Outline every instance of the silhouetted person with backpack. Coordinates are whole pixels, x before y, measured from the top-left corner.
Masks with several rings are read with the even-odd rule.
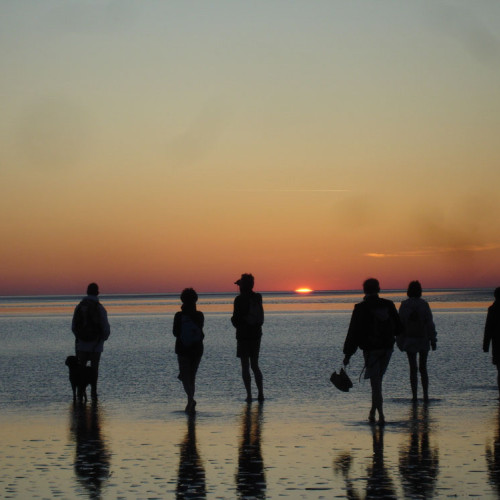
[[[264,314],[261,294],[257,293],[253,291],[254,283],[254,277],[250,274],[242,274],[241,278],[234,283],[239,286],[240,294],[235,298],[234,303],[233,313],[231,321],[236,330],[237,348],[237,357],[240,358],[242,370],[242,376],[247,395],[246,402],[252,402],[251,378],[250,369],[252,369],[258,391],[258,401],[264,401],[263,384],[263,376],[258,364],[262,332],[262,326],[264,322]]]
[[[488,353],[490,341],[492,345],[492,361],[497,369],[497,383],[500,394],[500,287],[497,287],[494,292],[495,301],[488,309],[487,317],[485,326],[483,342],[483,351]]]
[[[378,280],[371,278],[362,283],[365,296],[363,302],[356,304],[353,311],[343,350],[345,356],[343,361],[344,365],[348,364],[352,355],[360,348],[363,352],[365,363],[365,377],[370,379],[372,395],[372,404],[369,415],[369,422],[375,422],[375,415],[378,410],[379,422],[382,426],[386,422],[383,411],[382,380],[391,357],[396,336],[401,333],[401,325],[397,311],[393,302],[379,297],[380,288]]]
[[[104,342],[109,338],[110,332],[110,327],[106,310],[99,301],[98,297],[99,293],[99,289],[97,283],[90,283],[87,288],[87,296],[81,300],[75,309],[72,321],[72,331],[75,336],[75,345],[76,355],[81,366],[86,366],[89,361],[90,366],[94,373],[93,384],[91,390],[91,396],[94,401],[97,397],[97,385],[99,364],[101,355],[103,351]]]
[[[427,360],[430,347],[436,351],[436,344],[437,336],[431,310],[429,305],[425,300],[421,298],[422,292],[422,288],[419,281],[411,281],[407,290],[408,299],[402,301],[399,310],[399,314],[403,328],[401,335],[397,339],[397,344],[401,351],[405,351],[408,357],[410,372],[410,381],[412,393],[412,401],[417,402],[418,384],[418,372],[420,372],[423,392],[423,398],[426,403],[429,400],[428,391],[429,382],[427,370]],[[418,356],[418,368],[417,365],[417,354]]]
[[[204,314],[196,309],[196,304],[198,296],[195,290],[191,288],[187,288],[182,291],[180,296],[182,304],[181,311],[177,312],[174,317],[173,328],[173,334],[176,338],[175,351],[177,355],[179,367],[179,379],[181,380],[188,399],[185,412],[190,414],[195,412],[196,401],[194,400],[196,375],[204,350],[203,342],[204,336],[203,330],[204,322]]]

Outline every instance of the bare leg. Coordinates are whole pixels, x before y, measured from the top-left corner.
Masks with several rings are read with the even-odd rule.
[[[423,390],[423,397],[425,402],[429,401],[428,392],[429,382],[427,369],[427,365],[428,351],[423,351],[419,353],[419,368],[421,379],[422,386]]]
[[[258,356],[250,358],[251,367],[254,374],[255,380],[257,386],[258,392],[258,401],[264,401],[263,384],[263,376],[258,363]]]
[[[372,406],[369,417],[370,421],[374,421],[375,416],[375,412],[377,409],[379,416],[379,423],[384,425],[385,421],[385,417],[383,411],[382,381],[382,377],[379,375],[375,375],[370,378],[372,393]]]
[[[410,381],[412,393],[412,397],[413,401],[417,401],[418,383],[417,353],[407,352],[408,362],[409,360],[410,376]]]
[[[497,382],[499,393],[499,400],[500,398],[500,366],[498,365],[496,365],[497,369]]]
[[[242,377],[247,394],[246,402],[251,402],[252,400],[251,382],[250,367],[250,361],[248,357],[241,357]]]
[[[197,369],[199,365],[199,359],[192,359],[184,357],[178,356],[179,367],[180,377],[186,394],[188,399],[187,405],[185,409],[186,412],[190,412],[194,411],[196,403],[194,399],[195,389],[195,380]]]

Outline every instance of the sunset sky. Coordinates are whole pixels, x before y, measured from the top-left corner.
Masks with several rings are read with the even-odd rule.
[[[0,295],[82,293],[89,281],[98,281],[103,293],[174,292],[191,285],[200,291],[233,291],[235,279],[244,271],[255,274],[257,290],[330,289],[359,289],[364,278],[377,276],[383,288],[405,288],[409,280],[420,279],[424,288],[500,286],[500,2],[493,0],[291,1],[25,0],[0,2],[0,138],[1,204]]]

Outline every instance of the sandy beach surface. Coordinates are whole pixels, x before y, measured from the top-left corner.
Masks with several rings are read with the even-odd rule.
[[[270,400],[260,404],[234,403],[231,408],[207,404],[193,419],[165,401],[153,413],[163,412],[162,418],[118,413],[104,401],[83,406],[68,404],[58,411],[13,413],[1,415],[0,440],[0,491],[2,498],[283,498],[436,498],[465,497],[498,498],[500,489],[500,407],[493,397],[477,408],[450,408],[438,400],[414,405],[408,400],[386,400],[388,422],[384,428],[366,422],[367,405],[347,406],[350,395],[333,393],[329,405],[287,405]]]

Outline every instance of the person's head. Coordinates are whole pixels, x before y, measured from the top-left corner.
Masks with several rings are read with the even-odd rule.
[[[196,291],[192,288],[185,288],[181,293],[180,298],[183,304],[186,305],[195,305],[198,299],[198,295]]]
[[[420,298],[422,294],[422,289],[421,285],[419,281],[415,280],[416,281],[411,281],[408,286],[407,292],[407,296],[410,297]]]
[[[99,289],[97,284],[95,283],[90,283],[87,288],[87,295],[96,296],[100,295],[99,294]]]
[[[380,291],[380,287],[379,282],[377,279],[373,278],[368,278],[363,284],[363,290],[365,294],[365,295],[369,295],[378,294]]]
[[[494,295],[495,299],[499,299],[500,297],[500,287],[497,287],[494,292]]]
[[[246,273],[241,275],[241,278],[236,281],[235,284],[238,285],[241,291],[250,291],[253,289],[254,285],[254,278],[252,274],[248,274]]]

